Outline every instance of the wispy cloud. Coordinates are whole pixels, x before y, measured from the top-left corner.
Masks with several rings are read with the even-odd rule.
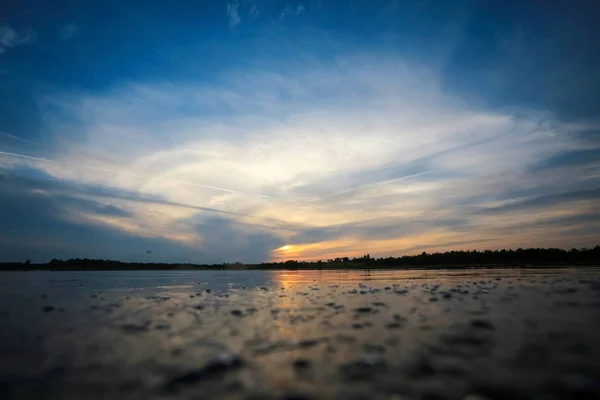
[[[283,19],[287,17],[294,16],[292,17],[298,16],[305,11],[305,9],[304,5],[300,4],[293,6],[289,4],[287,4],[283,11],[282,11],[280,15],[280,19]]]
[[[79,29],[80,29],[77,25],[71,24],[68,24],[61,26],[58,31],[59,37],[64,40],[67,40],[71,38],[78,33]]]
[[[5,53],[8,49],[21,46],[31,45],[37,41],[37,34],[34,30],[30,29],[25,29],[20,31],[12,29],[10,26],[0,26],[0,54]]]
[[[231,2],[227,4],[227,12],[229,20],[229,26],[232,28],[238,25],[241,21],[238,10],[239,4],[236,0],[235,2]]]
[[[194,81],[176,83],[131,82],[100,93],[51,92],[39,98],[45,137],[52,137],[52,146],[30,154],[26,143],[12,140],[20,148],[2,153],[6,174],[26,164],[53,178],[82,187],[106,188],[105,192],[91,191],[76,196],[113,206],[86,206],[90,210],[68,218],[145,237],[157,237],[202,250],[211,243],[202,229],[214,229],[209,219],[218,214],[228,219],[221,232],[248,230],[261,246],[261,254],[267,254],[272,243],[291,242],[292,251],[271,253],[273,258],[326,258],[366,251],[376,255],[390,255],[422,248],[441,249],[461,243],[489,247],[591,243],[594,232],[582,216],[594,214],[594,190],[581,197],[582,190],[597,187],[600,166],[595,160],[599,143],[586,140],[587,124],[564,124],[549,113],[525,109],[489,111],[442,90],[438,72],[394,55],[382,53],[343,54],[329,64],[272,60],[267,67],[225,70],[211,83]],[[537,198],[535,214],[524,199]],[[588,157],[571,162],[583,150]],[[342,72],[336,66],[341,64],[347,66]]]
[[[280,256],[301,258],[326,257],[342,252],[370,250],[372,254],[393,254],[409,249],[470,240],[483,246],[506,246],[508,231],[512,240],[529,240],[527,234],[550,243],[565,239],[557,231],[542,231],[536,227],[567,212],[563,203],[547,203],[543,213],[533,215],[523,207],[506,208],[496,213],[489,211],[489,201],[517,199],[526,196],[579,190],[600,173],[600,167],[587,163],[585,171],[577,175],[535,168],[546,160],[560,160],[559,154],[580,148],[573,133],[582,129],[561,123],[547,113],[523,110],[495,112],[474,107],[440,90],[435,72],[393,56],[364,54],[344,57],[348,69],[341,73],[333,66],[300,66],[267,70],[231,70],[215,84],[189,83],[178,85],[133,83],[100,95],[50,93],[40,104],[40,108],[62,112],[45,114],[44,125],[57,144],[44,158],[58,163],[27,159],[55,178],[137,192],[144,196],[164,196],[164,202],[191,206],[177,211],[148,207],[133,212],[128,229],[166,233],[189,241],[197,234],[187,221],[197,220],[201,207],[225,211],[243,226],[269,226],[278,240],[290,240],[297,252]],[[593,213],[590,199],[565,197],[571,214]],[[114,223],[103,216],[102,223]]]
[[[384,9],[379,2],[353,7],[343,2],[230,0],[219,4],[223,27],[207,23],[198,31],[195,18],[184,18],[171,6],[140,19],[126,12],[112,33],[129,38],[114,48],[90,31],[89,45],[77,52],[59,53],[50,42],[32,57],[9,57],[11,71],[24,68],[4,97],[14,100],[13,110],[2,113],[5,134],[0,134],[0,178],[38,173],[48,183],[14,189],[11,207],[25,215],[20,200],[40,209],[44,200],[54,205],[39,217],[51,221],[56,210],[67,232],[74,222],[106,237],[113,230],[123,239],[138,237],[164,240],[190,256],[228,239],[209,236],[210,229],[259,245],[261,255],[266,255],[272,238],[290,243],[292,251],[273,253],[273,258],[321,258],[366,251],[374,255],[390,255],[420,249],[441,249],[445,246],[489,247],[590,245],[600,238],[594,228],[600,185],[600,127],[576,116],[596,117],[595,61],[575,54],[574,49],[592,49],[591,30],[559,25],[578,18],[546,18],[575,8],[564,7],[540,17],[548,23],[532,25],[520,8],[490,19],[487,7],[396,2]],[[0,53],[35,42],[35,31],[0,25]],[[68,21],[86,26],[85,15],[76,10],[49,23],[57,40],[74,36],[78,28]],[[212,15],[199,1],[192,15]],[[234,34],[248,22],[253,35]],[[516,25],[524,28],[522,34],[510,35]],[[103,73],[89,73],[89,64]]]
[[[252,1],[251,3],[250,1],[250,7],[249,14],[251,17],[255,17],[258,16],[259,12],[259,7],[257,3]]]
[[[110,258],[134,261],[173,262],[196,262],[217,263],[242,260],[257,262],[268,258],[271,250],[279,244],[279,238],[263,228],[239,223],[225,215],[209,216],[200,221],[190,221],[188,235],[177,231],[161,229],[159,234],[143,224],[132,222],[134,218],[139,218],[139,210],[123,203],[115,204],[112,199],[82,196],[83,192],[61,190],[53,185],[32,185],[26,181],[4,176],[0,173],[0,189],[4,195],[0,198],[0,215],[3,231],[11,234],[0,236],[0,261],[21,261],[24,256],[35,261],[47,262],[51,258],[68,258],[75,257]],[[152,250],[152,255],[148,255],[148,250]]]

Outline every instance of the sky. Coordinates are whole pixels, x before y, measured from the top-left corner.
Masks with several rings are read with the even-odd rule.
[[[600,41],[599,5],[594,0],[512,0],[496,1],[354,0],[70,1],[5,0],[0,9],[0,261],[46,262],[53,258],[95,258],[151,262],[213,263],[327,259],[368,254],[381,257],[458,249],[490,249],[528,247],[590,248],[600,243]]]

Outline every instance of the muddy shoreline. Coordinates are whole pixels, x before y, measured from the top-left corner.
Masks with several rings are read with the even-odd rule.
[[[573,268],[569,269],[515,269],[440,271],[167,271],[156,273],[136,271],[130,273],[20,272],[1,274],[0,315],[0,396],[4,399],[328,399],[522,399],[585,399],[600,396],[600,343],[596,338],[600,327],[600,269]]]

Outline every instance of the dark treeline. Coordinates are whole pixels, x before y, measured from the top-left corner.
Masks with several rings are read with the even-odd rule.
[[[492,267],[497,266],[512,267],[577,265],[600,265],[600,245],[590,249],[575,249],[567,250],[554,248],[546,249],[536,248],[509,250],[492,250],[452,251],[440,253],[430,253],[424,252],[417,255],[407,255],[399,257],[375,258],[368,255],[353,258],[343,257],[321,261],[301,261],[291,260],[280,262],[272,262],[255,265],[246,265],[239,262],[218,264],[141,263],[130,263],[118,261],[95,259],[78,259],[60,260],[54,259],[44,264],[31,264],[28,260],[24,263],[0,263],[0,270],[139,270],[162,269],[169,270],[188,269],[317,269],[328,268],[332,269],[343,268],[402,268],[421,267],[450,268],[473,267]]]
[[[99,259],[78,258],[65,260],[54,259],[47,263],[34,264],[27,261],[23,263],[0,263],[0,271],[3,270],[180,270],[203,269],[222,269],[230,267],[230,264],[212,264],[168,263],[136,263]],[[234,266],[240,266],[239,262],[231,265]]]
[[[325,265],[354,266],[368,265],[374,268],[436,266],[442,267],[447,266],[543,266],[566,265],[600,265],[600,244],[593,248],[575,249],[567,250],[555,248],[544,249],[542,248],[490,250],[452,251],[440,253],[430,253],[424,252],[417,255],[407,255],[399,257],[373,258],[368,254],[358,258],[351,258],[345,257],[321,261],[311,262],[290,260],[278,263],[264,263],[260,265],[267,267],[277,267],[297,265],[302,267],[306,265],[315,266]]]

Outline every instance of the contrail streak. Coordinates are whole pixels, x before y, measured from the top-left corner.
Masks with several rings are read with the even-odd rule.
[[[0,151],[0,155],[3,155],[15,157],[26,159],[48,162],[52,163],[61,164],[59,161],[42,158],[30,156],[19,154],[7,152]]]
[[[180,184],[193,186],[205,188],[233,193],[240,194],[246,194],[241,192],[229,189],[200,184],[183,181],[175,180],[168,180],[171,182],[178,183]],[[162,178],[158,178],[159,180]]]
[[[361,185],[353,188],[338,192],[325,196],[318,198],[309,200],[304,203],[312,203],[316,202],[333,197],[336,197],[340,195],[353,192],[366,187],[371,187],[385,184],[396,181],[400,181],[412,178],[426,174],[432,171],[426,171],[418,173],[409,175],[397,178]]]
[[[192,186],[232,193],[253,197],[268,198],[269,196],[265,195],[249,193],[218,187],[191,182],[176,180],[172,180],[158,177],[154,179],[171,182],[179,184]],[[0,155],[15,157],[25,159],[46,162],[57,164],[62,164],[63,166],[67,166],[67,164],[59,161],[45,158],[31,156],[15,153],[0,151]],[[78,168],[83,168],[105,172],[109,172],[117,174],[122,172],[120,171],[82,165],[78,165]],[[138,174],[131,174],[134,176],[142,176]]]
[[[30,144],[37,144],[33,142],[16,136],[9,134],[5,132],[0,132],[2,134],[14,140],[21,141],[19,142]]]

